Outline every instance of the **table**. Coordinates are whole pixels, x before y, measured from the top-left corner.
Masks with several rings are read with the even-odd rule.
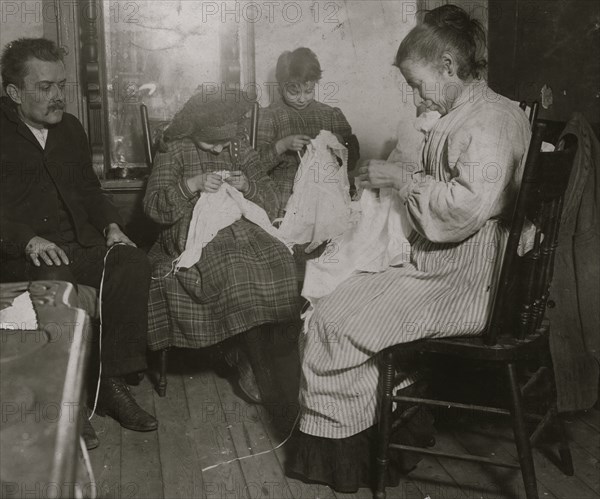
[[[82,492],[81,481],[77,485],[80,456],[79,440],[81,420],[78,413],[85,405],[82,399],[84,390],[84,373],[89,356],[91,331],[88,317],[84,311],[74,307],[76,296],[73,284],[56,281],[36,281],[32,283],[0,284],[0,309],[7,308],[14,298],[28,289],[38,318],[38,330],[0,330],[0,401],[1,408],[0,431],[0,498],[29,497],[74,497]],[[84,490],[84,496],[91,494]]]

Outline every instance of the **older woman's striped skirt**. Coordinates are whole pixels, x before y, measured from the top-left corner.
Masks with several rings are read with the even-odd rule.
[[[376,423],[377,386],[379,373],[376,354],[390,346],[426,338],[475,335],[485,328],[491,305],[501,254],[507,238],[507,230],[498,220],[490,220],[479,232],[461,243],[443,244],[433,243],[417,235],[412,241],[411,263],[401,267],[394,267],[380,273],[360,273],[347,280],[330,295],[319,301],[299,342],[302,357],[301,408],[300,430],[307,434],[329,438],[344,438],[358,433]]]

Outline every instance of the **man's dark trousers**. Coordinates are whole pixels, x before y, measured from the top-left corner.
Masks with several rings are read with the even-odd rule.
[[[103,285],[102,302],[102,377],[114,377],[146,370],[146,344],[148,305],[148,293],[151,269],[145,252],[132,246],[116,245],[108,253]],[[5,281],[62,280],[77,284],[87,285],[99,289],[108,248],[104,246],[85,248],[77,243],[68,243],[60,246],[66,253],[70,261],[69,265],[49,266],[42,262],[41,267],[37,267],[24,259],[3,260],[0,266],[0,280]]]

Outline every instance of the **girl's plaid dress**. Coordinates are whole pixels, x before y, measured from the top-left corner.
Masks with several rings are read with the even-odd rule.
[[[191,348],[206,347],[262,324],[292,321],[299,317],[299,296],[293,257],[285,246],[258,227],[242,218],[230,226],[221,230],[203,250],[200,261],[190,268],[171,274],[172,262],[184,250],[190,221],[198,195],[189,191],[184,179],[203,173],[222,170],[242,170],[249,179],[250,190],[246,197],[264,208],[271,218],[277,213],[279,206],[273,183],[260,167],[258,154],[244,141],[233,141],[230,149],[215,154],[197,149],[190,139],[172,141],[167,152],[157,155],[144,200],[144,208],[147,215],[163,227],[149,254],[153,267],[153,279],[150,287],[148,340],[150,349],[155,350],[171,346]]]

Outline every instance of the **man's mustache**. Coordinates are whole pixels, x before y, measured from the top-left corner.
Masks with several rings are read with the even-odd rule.
[[[54,102],[48,106],[48,111],[51,112],[58,110],[64,110],[65,108],[66,107],[64,102],[60,101],[55,101],[57,102]]]

